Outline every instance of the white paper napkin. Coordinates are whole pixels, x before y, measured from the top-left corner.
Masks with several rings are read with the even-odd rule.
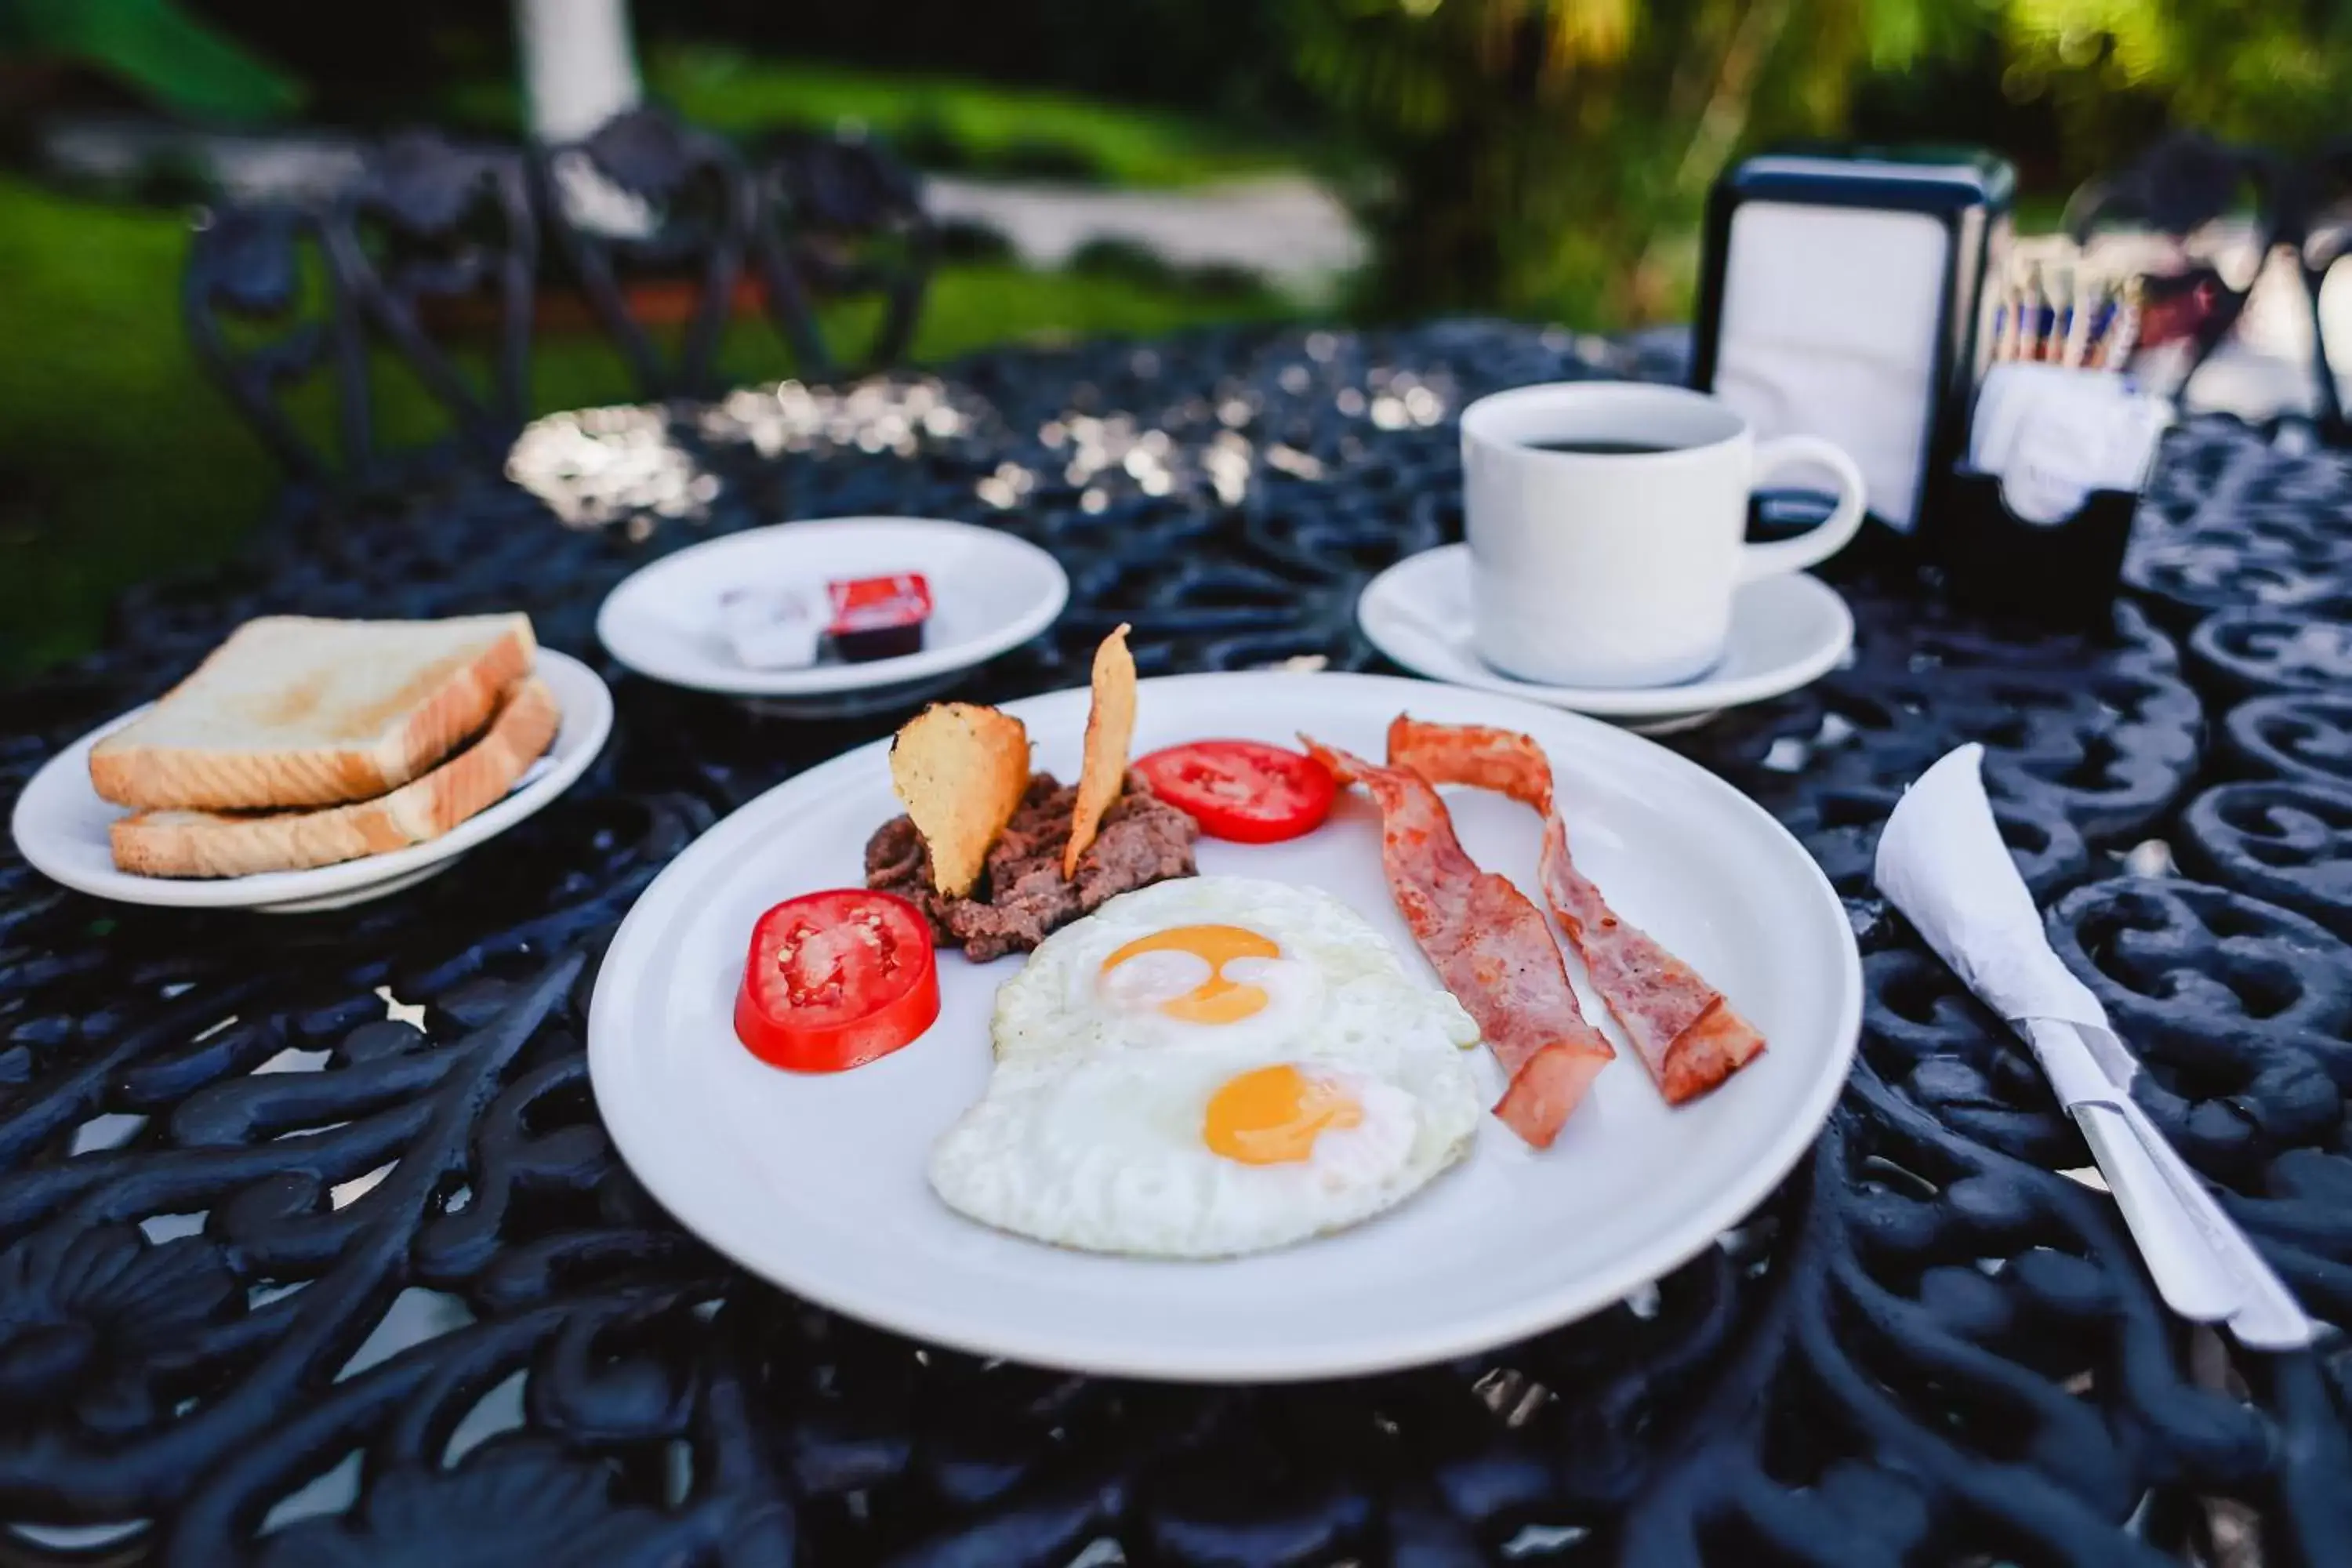
[[[2116,1035],[2097,998],[2062,962],[2047,942],[2042,919],[2000,835],[1981,782],[1982,745],[1969,742],[1945,755],[1911,785],[1889,818],[1877,847],[1876,884],[1970,990],[2014,1026],[2034,1020],[2058,1020],[2074,1026],[2107,1074],[2108,1081],[2053,1081],[2063,1102],[2124,1093],[2137,1065]]]
[[[1979,394],[1969,437],[1970,466],[2000,478],[2003,496],[2012,512],[2030,522],[2053,524],[2074,514],[2094,488],[2134,492],[2141,489],[2172,414],[2165,399],[2137,391],[2129,378],[2116,372],[2028,362],[1999,363],[1988,373]]]

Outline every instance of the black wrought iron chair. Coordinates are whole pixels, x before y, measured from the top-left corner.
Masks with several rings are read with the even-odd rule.
[[[582,142],[543,150],[533,158],[534,185],[542,224],[552,232],[592,310],[620,349],[642,391],[648,397],[692,395],[711,391],[717,354],[743,271],[751,229],[751,184],[733,150],[720,139],[687,128],[659,110],[639,109],[616,116]],[[683,286],[690,292],[681,335],[674,353],[665,353],[628,298],[627,283],[640,279]]]
[[[2086,184],[2069,204],[2065,227],[2079,244],[2104,228],[2124,225],[2165,237],[2179,250],[2183,265],[2168,275],[2147,279],[2150,307],[2159,310],[2196,303],[2189,353],[2177,390],[2183,391],[2240,321],[2264,262],[2280,245],[2294,247],[2303,267],[2315,328],[2318,322],[2317,279],[2303,253],[2310,232],[2312,172],[2265,148],[2223,142],[2201,132],[2185,132],[2167,137],[2118,174]],[[2210,259],[2190,254],[2189,241],[2208,226],[2241,212],[2250,212],[2254,268],[2242,284],[2234,284]],[[2343,416],[2323,343],[2317,363],[2319,418],[2324,427],[2341,428]]]
[[[902,358],[915,329],[936,257],[936,233],[913,175],[878,146],[861,139],[794,132],[768,142],[754,165],[754,252],[771,318],[794,353],[802,376],[817,380],[842,372],[863,374]],[[843,359],[829,346],[814,309],[820,301],[875,296],[881,300],[880,320],[862,352]]]
[[[371,157],[361,177],[329,204],[320,224],[338,292],[362,339],[386,346],[444,409],[459,438],[481,453],[501,456],[529,413],[529,368],[538,256],[537,228],[523,157],[515,151],[459,145],[433,132],[396,134]],[[487,374],[470,374],[444,338],[469,331],[478,320],[490,348]]]
[[[199,215],[183,278],[183,315],[198,359],[289,475],[317,482],[362,460],[371,445],[365,355],[324,254],[320,225],[312,213],[294,206],[223,205]],[[341,454],[333,459],[299,428],[285,402],[295,388],[320,380],[332,384]]]
[[[773,142],[752,172],[723,141],[683,126],[658,110],[618,116],[583,142],[535,153],[458,143],[433,132],[404,132],[371,153],[354,184],[319,206],[222,205],[199,226],[184,279],[184,310],[201,360],[289,474],[342,489],[416,473],[420,453],[380,450],[371,392],[371,357],[388,352],[446,411],[457,436],[478,455],[499,458],[530,412],[529,374],[545,234],[647,398],[713,392],[719,347],[746,282],[757,282],[803,377],[877,367],[904,354],[920,310],[937,246],[914,179],[878,147],[853,140],[802,135]],[[826,341],[815,310],[820,300],[879,296],[882,310],[871,340],[844,360]],[[315,444],[285,407],[293,387],[315,379],[331,379],[336,402],[334,450]],[[683,308],[639,311],[631,284],[666,284]],[[681,328],[674,346],[660,342],[647,316],[669,315]],[[486,342],[488,363],[478,369],[458,338]]]

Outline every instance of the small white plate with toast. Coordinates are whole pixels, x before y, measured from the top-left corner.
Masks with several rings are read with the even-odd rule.
[[[772,710],[792,717],[826,718],[916,704],[951,683],[958,675],[1027,641],[1053,625],[1067,600],[1068,576],[1050,553],[1003,530],[946,521],[877,516],[791,521],[719,537],[679,551],[634,572],[609,594],[597,614],[596,635],[617,661],[651,679],[688,689],[767,700]],[[722,628],[722,598],[736,588],[918,573],[927,578],[934,603],[919,652],[863,662],[822,662],[796,668],[753,668],[736,657]]]
[[[41,873],[79,891],[117,901],[176,908],[241,909],[284,914],[331,910],[385,896],[446,869],[467,850],[525,819],[564,792],[596,757],[613,724],[613,700],[603,680],[586,665],[562,653],[537,648],[534,668],[478,732],[393,787],[339,806],[278,812],[143,810],[139,844],[178,874],[149,875],[121,868],[113,830],[128,815],[124,805],[102,797],[92,784],[92,750],[158,709],[149,703],[88,733],[42,766],[16,804],[11,826],[17,850]],[[192,875],[189,865],[332,854],[339,839],[386,847],[329,864],[229,875]],[[445,819],[504,784],[497,796],[443,829]]]

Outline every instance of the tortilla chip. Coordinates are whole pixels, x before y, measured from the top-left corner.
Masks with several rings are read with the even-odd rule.
[[[967,896],[983,869],[987,854],[1018,806],[1029,780],[1029,744],[1022,721],[983,705],[931,704],[896,733],[889,758],[894,790],[929,850],[935,889],[945,897]]]
[[[1082,767],[1076,793],[1072,831],[1063,857],[1064,879],[1074,879],[1081,858],[1095,839],[1102,818],[1119,795],[1125,775],[1137,710],[1137,674],[1126,640],[1129,626],[1122,623],[1098,645],[1092,666],[1090,709],[1084,741]]]

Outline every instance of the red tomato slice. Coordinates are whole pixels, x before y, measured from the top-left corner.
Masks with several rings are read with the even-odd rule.
[[[1245,843],[1273,842],[1300,836],[1318,826],[1327,817],[1338,790],[1335,779],[1322,763],[1301,753],[1252,741],[1212,740],[1176,745],[1150,753],[1134,763],[1156,795],[1189,814],[1213,837]]]
[[[940,995],[931,936],[926,920],[913,905],[892,895],[862,889],[809,894],[773,906],[756,922],[733,1016],[740,1040],[758,1057],[773,1065],[803,1072],[831,1072],[855,1068],[896,1050],[919,1036],[939,1015]]]

